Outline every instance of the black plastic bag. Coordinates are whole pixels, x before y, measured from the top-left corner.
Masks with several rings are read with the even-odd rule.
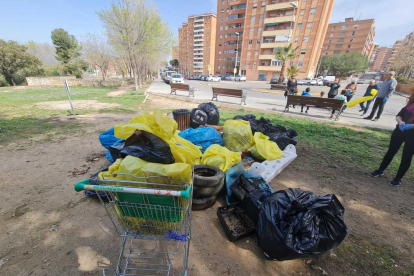
[[[299,190],[301,189],[285,189],[277,192],[266,198],[262,203],[257,226],[257,234],[259,245],[268,259],[283,261],[320,255],[329,251],[340,245],[347,233],[347,228],[343,220],[344,211],[343,207],[335,195],[328,195],[319,197],[310,192]]]
[[[103,169],[102,169],[90,176],[89,180],[89,184],[92,185],[101,185],[101,183],[98,179],[99,173],[103,172],[104,171],[108,171],[108,167]],[[84,190],[86,196],[98,198],[98,195],[95,190]],[[102,199],[106,199],[108,194],[102,191],[98,191],[99,195]]]
[[[217,107],[217,106],[210,102],[208,103],[203,103],[198,106],[198,108],[206,113],[208,117],[207,122],[208,125],[218,125],[220,117],[218,108]]]
[[[200,126],[205,126],[207,123],[208,119],[208,115],[203,110],[197,109],[196,108],[192,110],[190,117],[190,127],[195,129],[199,127]]]
[[[289,130],[285,132],[269,132],[266,134],[269,138],[271,141],[276,142],[279,147],[282,151],[290,144],[295,145],[297,144],[297,140],[296,136],[291,135],[295,133],[297,135],[296,131],[292,130]]]
[[[141,130],[138,134],[134,134],[126,140],[126,141],[115,146],[110,146],[110,153],[114,160],[119,158],[123,158],[129,155],[136,157],[149,162],[164,164],[171,164],[175,161],[171,151],[170,147],[167,143],[157,136],[151,133]]]

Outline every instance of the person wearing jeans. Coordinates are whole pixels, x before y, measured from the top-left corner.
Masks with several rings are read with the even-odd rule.
[[[363,97],[367,97],[372,96],[371,92],[373,91],[371,90],[377,90],[377,94],[379,90],[379,88],[378,84],[376,84],[375,80],[371,80],[369,85]],[[373,99],[366,102],[366,106],[364,105],[365,103],[360,103],[361,110],[359,111],[364,113],[360,116],[364,116],[367,113],[372,102],[375,100],[376,96]]]
[[[370,174],[370,176],[375,177],[383,176],[384,172],[395,156],[404,142],[404,147],[401,162],[398,171],[395,177],[389,184],[392,186],[398,186],[402,184],[402,180],[405,174],[411,166],[412,159],[414,154],[414,94],[412,94],[409,99],[406,106],[397,114],[396,119],[398,123],[397,127],[393,132],[391,136],[390,144],[387,152],[379,168]]]
[[[395,78],[395,72],[391,71],[386,74],[387,80],[383,82],[375,100],[372,112],[369,116],[364,118],[364,119],[371,120],[373,119],[375,121],[379,120],[382,113],[385,105],[386,103],[394,92],[396,88],[397,84],[397,80]],[[378,112],[375,118],[374,117],[374,116],[376,112],[378,108]]]

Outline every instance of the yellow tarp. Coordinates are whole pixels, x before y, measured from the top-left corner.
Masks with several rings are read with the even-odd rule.
[[[283,153],[275,142],[269,140],[269,137],[259,132],[255,132],[254,139],[255,145],[250,148],[249,150],[255,159],[259,161],[269,160],[270,161],[278,159],[280,159],[283,157]]]
[[[216,167],[224,172],[233,166],[241,161],[241,155],[237,152],[233,152],[222,146],[216,144],[212,144],[205,152],[201,160],[201,164]]]
[[[245,151],[251,147],[254,143],[253,141],[253,137],[249,121],[237,120],[229,120],[224,123],[223,136],[224,146],[231,151],[237,152],[241,151]]]
[[[371,91],[371,96],[362,97],[360,98],[354,99],[350,101],[346,104],[347,108],[351,108],[357,105],[358,104],[371,100],[377,95],[378,91],[379,90],[373,89]]]

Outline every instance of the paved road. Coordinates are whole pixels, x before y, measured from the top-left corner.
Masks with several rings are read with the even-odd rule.
[[[283,113],[286,104],[286,100],[282,91],[271,91],[269,83],[256,81],[236,82],[225,81],[212,83],[199,81],[187,80],[184,82],[195,88],[195,99],[199,99],[211,101],[212,97],[211,86],[227,88],[243,89],[247,94],[247,107]],[[359,110],[359,105],[348,109],[340,116],[341,123],[348,123],[361,126],[367,126],[379,128],[390,129],[395,128],[395,116],[405,104],[406,98],[401,94],[397,92],[386,104],[384,111],[380,120],[375,122],[363,119]],[[291,108],[289,114],[294,115],[313,118],[315,119],[329,121],[330,111],[314,108],[309,109],[309,114],[301,113],[300,108],[296,107],[295,110]],[[148,91],[152,93],[170,94],[170,87],[161,80],[158,79],[153,82]],[[324,90],[327,95],[329,88],[321,86],[311,86],[311,94],[314,96],[319,96],[320,92]],[[223,97],[218,96],[219,102],[233,104],[240,104],[241,100],[237,98]],[[367,85],[358,85],[358,90],[355,97],[364,96]],[[189,93],[177,92],[177,97],[185,97]],[[305,90],[307,86],[299,86],[299,91]],[[341,87],[345,87],[345,82]]]

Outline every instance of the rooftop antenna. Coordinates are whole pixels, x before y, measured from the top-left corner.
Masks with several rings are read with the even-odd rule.
[[[357,13],[359,6],[359,0],[358,2],[355,13],[354,18],[356,18]]]

